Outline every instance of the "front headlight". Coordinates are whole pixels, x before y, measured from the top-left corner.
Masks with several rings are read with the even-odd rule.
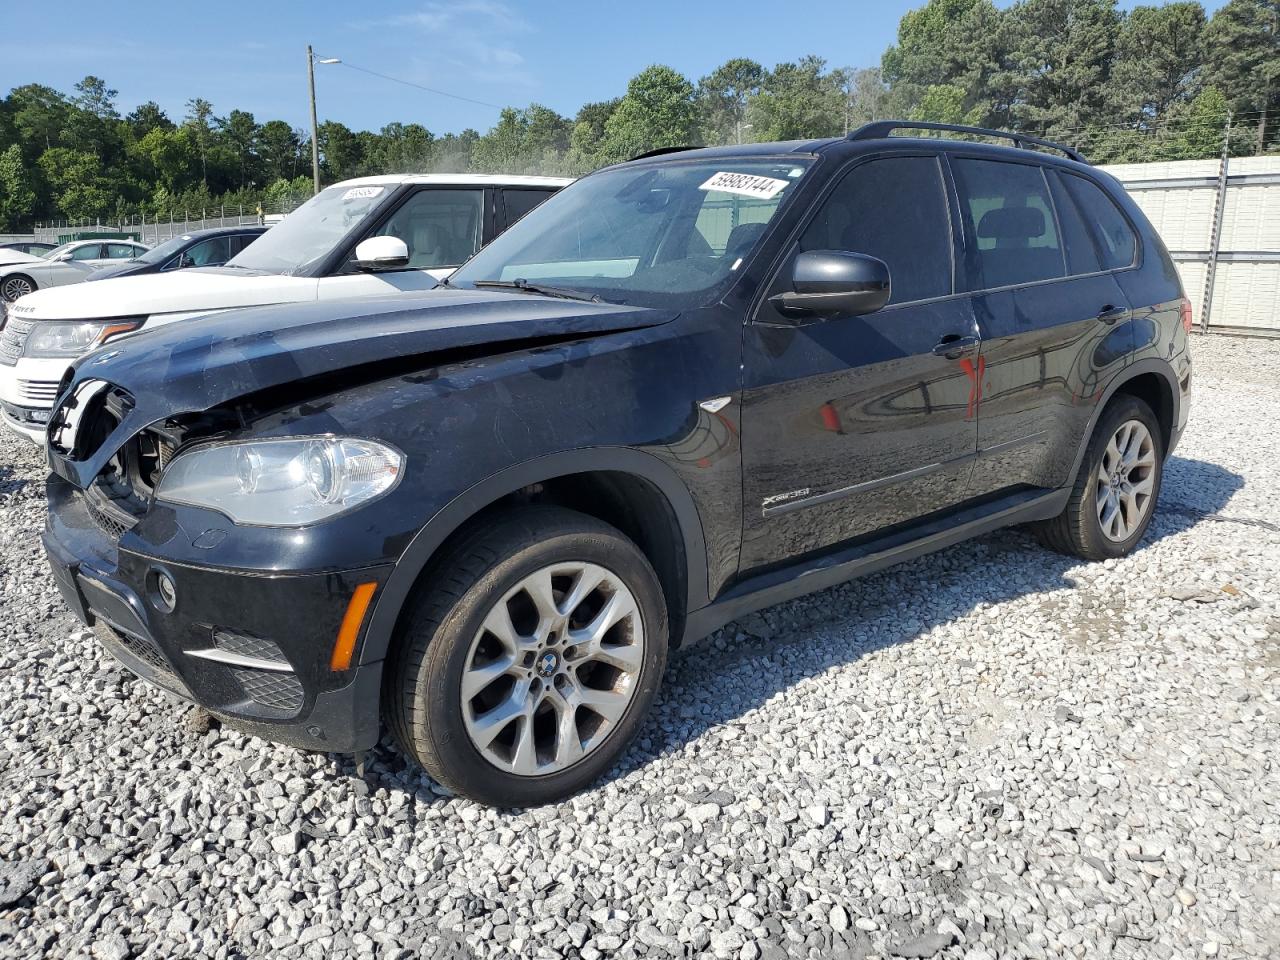
[[[99,346],[112,337],[135,330],[143,324],[143,318],[100,321],[37,321],[27,338],[22,355],[28,358],[75,358]]]
[[[155,496],[160,500],[220,510],[238,524],[261,526],[303,526],[335,517],[389,493],[396,485],[402,473],[403,455],[389,446],[372,441],[347,438],[302,438],[235,442],[194,449],[177,457],[166,468]]]

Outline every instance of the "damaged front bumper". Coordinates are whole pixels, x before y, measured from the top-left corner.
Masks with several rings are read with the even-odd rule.
[[[354,643],[345,660],[335,651],[359,585],[373,583],[375,594],[391,571],[388,565],[309,573],[222,567],[181,562],[137,549],[141,541],[111,527],[111,519],[96,510],[88,495],[56,475],[47,484],[49,514],[43,541],[53,575],[66,602],[81,620],[94,628],[103,645],[134,674],[223,718],[236,728],[296,747],[337,752],[357,752],[374,746],[380,734],[381,661],[361,664],[359,653],[363,623],[355,623]]]

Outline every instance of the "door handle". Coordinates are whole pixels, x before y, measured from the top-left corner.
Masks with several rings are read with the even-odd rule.
[[[941,338],[932,349],[934,355],[950,360],[956,360],[975,351],[978,345],[978,338],[971,336],[964,336],[957,334],[950,334]]]
[[[1130,315],[1130,310],[1126,307],[1116,307],[1111,304],[1106,304],[1099,312],[1096,316],[1097,320],[1105,324],[1110,325],[1122,320],[1128,319]]]

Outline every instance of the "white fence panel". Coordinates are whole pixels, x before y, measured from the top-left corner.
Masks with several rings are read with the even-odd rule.
[[[1192,305],[1195,322],[1210,331],[1280,335],[1280,155],[1228,159],[1225,171],[1218,160],[1175,161],[1144,164],[1125,164],[1103,167],[1123,183],[1163,238],[1174,259]],[[1218,211],[1219,190],[1223,185],[1220,227],[1215,245],[1214,219]]]

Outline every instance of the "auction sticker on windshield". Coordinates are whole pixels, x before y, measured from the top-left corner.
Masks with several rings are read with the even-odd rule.
[[[383,192],[385,188],[380,186],[362,186],[348,189],[342,196],[342,201],[347,201],[355,199],[367,199],[377,197]]]
[[[764,176],[727,172],[717,172],[700,186],[700,190],[725,192],[763,199],[771,199],[788,185],[788,181]]]

